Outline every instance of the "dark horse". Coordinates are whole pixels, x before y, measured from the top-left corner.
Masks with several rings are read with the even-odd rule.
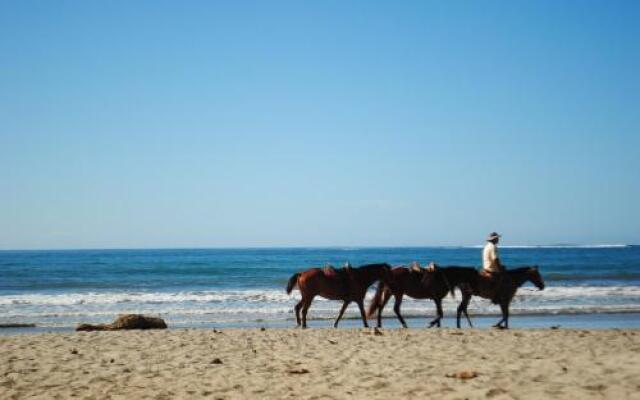
[[[402,326],[406,328],[406,323],[400,312],[401,303],[404,295],[417,299],[433,299],[436,305],[437,317],[429,322],[429,327],[435,326],[440,327],[443,316],[442,305],[442,299],[449,293],[453,294],[454,288],[463,283],[475,283],[477,272],[472,268],[473,272],[461,267],[452,267],[440,268],[433,264],[427,268],[418,270],[405,267],[398,267],[391,270],[391,274],[393,278],[393,287],[380,282],[367,312],[370,318],[377,309],[377,326],[382,327],[381,315],[384,308],[392,295],[395,297],[394,311]],[[434,274],[427,287],[423,283],[426,274]]]
[[[306,318],[308,310],[315,296],[319,295],[330,300],[343,300],[343,305],[333,326],[336,327],[348,305],[352,302],[356,302],[360,310],[364,326],[368,327],[363,303],[367,289],[375,282],[379,280],[386,282],[391,282],[390,265],[385,263],[364,265],[357,268],[347,267],[329,274],[322,268],[312,268],[300,273],[294,274],[289,280],[286,291],[289,295],[297,285],[301,293],[302,298],[295,307],[297,326],[307,327]],[[299,313],[302,308],[302,321]]]
[[[501,277],[492,278],[498,280],[497,282],[479,273],[475,283],[459,285],[463,298],[457,310],[457,326],[460,327],[460,317],[463,312],[470,326],[472,325],[467,312],[467,307],[472,296],[474,295],[489,299],[495,304],[501,305],[502,318],[494,327],[508,330],[509,310],[510,304],[519,287],[528,281],[535,285],[539,290],[543,290],[545,285],[537,266],[526,266],[505,271],[507,273]]]

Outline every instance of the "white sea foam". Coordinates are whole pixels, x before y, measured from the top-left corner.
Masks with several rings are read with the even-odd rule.
[[[294,299],[299,298],[299,293],[295,290],[292,295],[287,295],[283,290],[266,289],[262,290],[238,290],[204,291],[160,292],[101,292],[50,294],[31,294],[9,295],[0,296],[0,306],[38,305],[47,306],[100,305],[127,303],[152,304],[177,303],[218,303],[222,305],[240,302],[264,305],[289,303]],[[640,297],[640,286],[548,286],[542,291],[529,287],[521,288],[518,292],[518,296],[545,298],[576,298],[603,297]],[[316,300],[322,301],[326,300],[317,296]],[[368,298],[372,296],[373,291],[369,291]]]
[[[108,292],[98,293],[94,292],[84,293],[43,294],[6,295],[0,297],[0,305],[45,305],[49,306],[60,305],[104,304],[113,304],[133,302],[154,304],[192,302],[211,303],[221,303],[239,301],[261,303],[286,302],[291,298],[282,290],[231,290],[229,291],[209,291],[163,292]]]
[[[190,324],[213,323],[239,323],[266,320],[282,321],[293,318],[293,307],[300,298],[298,290],[289,296],[281,289],[255,290],[189,291],[171,293],[163,292],[124,292],[0,295],[0,322],[34,322],[41,326],[72,326],[81,322],[106,322],[121,313],[142,313],[161,316],[174,323]],[[521,288],[512,304],[512,313],[517,314],[539,314],[617,312],[640,312],[640,286],[548,286],[543,292],[529,287]],[[403,315],[410,316],[430,317],[435,313],[433,301],[429,300],[415,300],[405,296],[402,306]],[[334,318],[341,303],[316,297],[310,312],[310,318]],[[499,313],[499,308],[487,300],[474,297],[468,309],[476,315]],[[443,300],[445,314],[454,313],[461,298],[459,294],[454,298],[448,296]],[[353,304],[347,311],[346,318],[358,318],[359,312]],[[385,315],[393,315],[391,303],[385,309]],[[367,305],[374,294],[371,290],[367,297]]]

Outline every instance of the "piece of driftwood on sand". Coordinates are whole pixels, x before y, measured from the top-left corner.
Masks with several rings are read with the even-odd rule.
[[[104,331],[123,330],[140,329],[144,330],[149,329],[166,329],[167,325],[163,319],[155,317],[151,317],[137,314],[127,314],[121,315],[111,324],[100,324],[96,325],[86,324],[81,324],[76,327],[76,331],[97,331],[99,330]]]

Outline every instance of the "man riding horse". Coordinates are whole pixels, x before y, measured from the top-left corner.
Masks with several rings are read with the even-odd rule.
[[[496,232],[491,232],[486,239],[486,244],[483,249],[482,255],[483,267],[481,274],[482,277],[486,278],[492,288],[497,292],[504,278],[506,270],[505,266],[501,262],[500,260],[497,246],[501,236]]]
[[[487,238],[482,254],[483,266],[483,272],[485,276],[495,278],[496,274],[504,272],[504,267],[501,263],[499,257],[497,245],[501,236],[497,232],[492,232]]]

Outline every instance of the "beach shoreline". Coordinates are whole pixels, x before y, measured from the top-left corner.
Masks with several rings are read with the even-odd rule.
[[[541,329],[555,327],[574,329],[640,329],[640,313],[634,312],[617,312],[609,313],[516,314],[512,315],[511,322],[513,328],[520,329]],[[293,317],[288,319],[267,319],[242,323],[228,323],[212,322],[196,324],[188,324],[172,323],[171,319],[166,320],[170,330],[181,329],[254,329],[263,327],[279,329],[295,327],[295,321]],[[54,327],[37,325],[32,327],[0,328],[0,336],[26,334],[57,333],[68,333],[74,331],[75,326]],[[472,315],[472,321],[475,328],[488,329],[500,319],[499,314],[491,315]],[[410,328],[426,328],[433,315],[425,314],[420,316],[404,316]],[[359,316],[350,315],[342,319],[340,323],[340,329],[353,329],[362,328],[362,322]],[[330,318],[311,318],[308,325],[313,328],[331,327],[334,319]],[[385,313],[383,320],[383,327],[392,329],[401,327],[396,317]],[[455,328],[455,316],[448,314],[442,320],[444,328]],[[462,323],[462,329],[470,328],[463,318]],[[375,325],[374,319],[368,321],[371,326]],[[107,323],[112,321],[105,318],[101,323]]]
[[[0,336],[0,391],[6,399],[70,397],[115,399],[210,398],[214,399],[271,398],[321,399],[360,398],[376,399],[401,398],[441,398],[552,399],[603,398],[639,399],[640,393],[640,329],[515,329],[504,331],[485,329],[354,329],[180,329],[157,331],[138,331],[61,333]]]

